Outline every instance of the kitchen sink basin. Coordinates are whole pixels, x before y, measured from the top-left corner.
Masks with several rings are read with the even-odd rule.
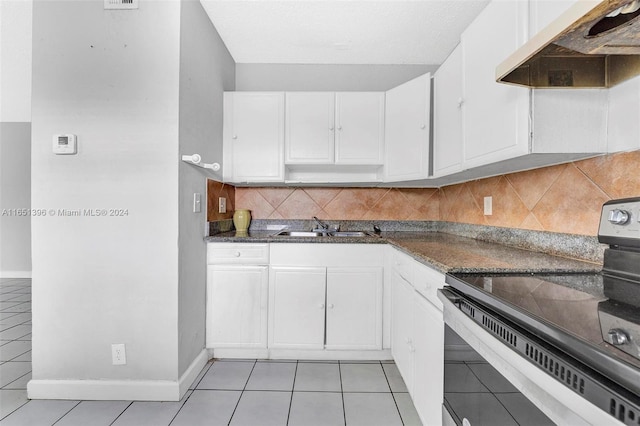
[[[283,230],[273,235],[278,236],[303,237],[320,237],[324,235],[320,232],[308,231],[295,231]]]
[[[376,234],[370,233],[366,231],[338,231],[330,233],[331,236],[340,237],[366,237],[377,236]]]
[[[308,231],[303,231],[283,230],[273,235],[276,236],[303,237],[366,237],[379,236],[375,234],[365,231],[330,231],[326,232]]]

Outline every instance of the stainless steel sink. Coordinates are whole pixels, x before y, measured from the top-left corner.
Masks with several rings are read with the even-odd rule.
[[[330,236],[341,237],[366,237],[377,236],[376,234],[370,233],[366,231],[335,231],[337,232],[332,232],[331,231]]]
[[[324,235],[320,232],[308,231],[297,231],[283,230],[273,235],[276,236],[280,236],[301,237],[320,237]]]
[[[375,234],[365,231],[329,231],[325,232],[309,231],[282,230],[273,235],[276,236],[303,237],[366,237],[379,236]]]

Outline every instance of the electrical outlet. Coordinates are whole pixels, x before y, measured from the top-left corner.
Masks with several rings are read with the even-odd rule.
[[[219,213],[226,213],[226,198],[224,197],[219,197]]]
[[[199,193],[194,193],[193,196],[193,211],[194,213],[198,213],[201,212],[201,194]]]
[[[484,215],[488,216],[491,215],[492,215],[492,197],[490,196],[486,197],[484,197]]]
[[[126,355],[125,344],[111,344],[112,356],[112,365],[126,365]]]

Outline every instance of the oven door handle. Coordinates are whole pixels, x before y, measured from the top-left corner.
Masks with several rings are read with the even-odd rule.
[[[439,289],[438,292],[439,293],[439,297],[443,302],[447,301],[459,308],[460,307],[460,303],[462,299],[460,296],[449,289],[445,287],[446,288]]]

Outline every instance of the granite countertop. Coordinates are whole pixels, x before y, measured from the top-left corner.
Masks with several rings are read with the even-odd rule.
[[[599,272],[602,268],[601,264],[566,258],[517,248],[455,235],[438,232],[424,233],[397,232],[383,235],[386,241],[418,260],[429,265],[442,272],[471,273],[479,272],[492,273],[586,273]]]
[[[472,273],[476,272],[499,273],[557,273],[561,272],[576,273],[586,273],[599,272],[602,268],[602,264],[571,259],[517,248],[501,244],[482,241],[471,238],[440,232],[383,232],[380,237],[319,237],[315,238],[303,237],[273,236],[278,231],[252,231],[246,237],[237,237],[233,231],[206,237],[206,242],[272,243],[332,243],[391,244],[419,261],[428,265],[443,273],[450,272]]]

